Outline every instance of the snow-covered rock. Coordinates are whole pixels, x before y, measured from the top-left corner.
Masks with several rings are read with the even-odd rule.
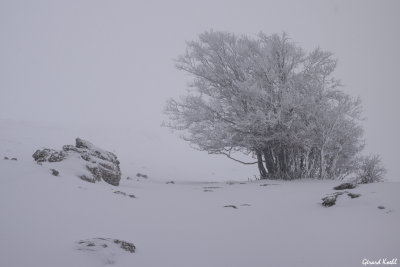
[[[335,205],[336,201],[338,197],[339,196],[345,193],[346,192],[337,192],[332,194],[325,196],[327,197],[322,198],[322,205],[326,207],[331,207],[331,206]]]
[[[361,196],[361,194],[346,192],[348,191],[340,191],[342,192],[337,192],[330,194],[323,198],[321,199],[323,200],[322,205],[326,207],[330,207],[336,204],[336,202],[339,196],[344,195],[342,194],[346,194],[352,199],[357,198]]]
[[[78,241],[76,249],[80,251],[89,253],[96,257],[96,258],[101,260],[104,265],[113,265],[117,262],[116,258],[124,254],[135,253],[136,248],[134,244],[132,243],[117,239],[105,238],[93,238],[89,239],[83,240]]]
[[[118,160],[116,155],[95,146],[91,143],[85,140],[76,137],[76,145],[64,145],[61,151],[46,148],[41,150],[38,150],[32,155],[34,159],[38,164],[42,164],[44,162],[61,162],[68,158],[75,158],[84,161],[83,167],[89,172],[86,172],[76,175],[83,180],[94,183],[102,180],[117,187],[121,178],[121,173]]]
[[[49,149],[45,148],[47,149],[37,150],[32,156],[37,163],[46,162],[59,162],[66,158],[66,153],[63,151],[57,151],[53,149]]]
[[[353,189],[357,187],[358,186],[354,183],[343,183],[333,188],[334,190],[338,190]]]
[[[103,238],[93,238],[91,239],[81,240],[77,242],[77,249],[79,250],[94,251],[98,251],[104,249],[110,248],[111,247],[115,247],[128,252],[130,253],[134,253],[136,249],[135,245],[132,243],[117,239]]]

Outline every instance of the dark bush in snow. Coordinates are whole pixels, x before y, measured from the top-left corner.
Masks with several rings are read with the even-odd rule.
[[[52,175],[57,176],[59,175],[59,171],[55,170],[56,169],[51,169]]]
[[[386,169],[383,167],[381,157],[378,155],[372,155],[374,156],[369,156],[364,158],[359,169],[357,173],[356,182],[361,184],[365,184],[370,183],[383,181],[384,176],[386,173]]]

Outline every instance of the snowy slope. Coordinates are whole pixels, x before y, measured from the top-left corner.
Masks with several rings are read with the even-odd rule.
[[[326,208],[321,206],[321,197],[333,192],[332,187],[338,182],[305,180],[292,182],[272,181],[247,181],[246,177],[242,183],[208,182],[169,178],[176,182],[167,184],[164,178],[144,178],[124,179],[129,174],[125,173],[118,188],[105,183],[90,184],[75,177],[59,166],[60,177],[52,176],[48,167],[36,165],[29,154],[38,147],[28,147],[28,143],[40,142],[31,137],[29,132],[16,134],[12,129],[1,133],[0,144],[0,266],[50,266],[176,266],[362,266],[362,259],[399,258],[400,232],[398,225],[400,221],[400,183],[391,182],[363,185],[349,191],[362,194],[359,198],[352,199],[345,195],[339,197],[336,206]],[[135,254],[113,248],[92,252],[79,250],[78,241],[92,238],[114,238],[132,242],[137,249]],[[45,145],[57,148],[74,140],[64,140],[65,130],[60,130],[58,137],[50,138],[43,130],[42,140],[47,140]],[[19,161],[3,160],[3,156],[17,157]],[[120,190],[128,195],[115,194]],[[128,194],[134,194],[137,198],[130,198]],[[226,205],[235,205],[237,209],[230,207]],[[377,209],[382,205],[386,209]]]
[[[121,163],[121,170],[127,176],[134,176],[138,172],[147,174],[151,177],[160,179],[201,180],[206,181],[210,179],[217,180],[239,180],[245,178],[253,177],[258,171],[255,165],[246,166],[232,161],[223,156],[209,155],[205,152],[200,152],[195,150],[168,130],[154,123],[150,126],[144,128],[136,125],[111,125],[107,124],[101,125],[96,124],[84,125],[73,123],[68,124],[4,120],[0,120],[0,158],[7,155],[26,158],[30,158],[36,149],[48,147],[59,150],[66,144],[75,144],[75,137],[80,137],[91,142],[97,146],[116,154]]]

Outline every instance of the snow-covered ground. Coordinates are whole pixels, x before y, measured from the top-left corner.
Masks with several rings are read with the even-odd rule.
[[[34,150],[43,146],[59,149],[62,144],[74,144],[63,129],[51,128],[52,135],[47,135],[44,127],[8,123],[3,125],[0,137],[0,266],[41,266],[134,266],[308,266],[362,266],[362,259],[374,260],[400,258],[400,182],[389,182],[364,185],[347,191],[362,194],[359,198],[352,199],[346,195],[339,196],[337,205],[327,208],[321,206],[321,198],[330,193],[338,182],[305,180],[289,182],[277,181],[249,181],[244,176],[242,182],[213,182],[213,175],[208,176],[210,182],[179,179],[170,175],[163,177],[136,178],[136,172],[146,173],[146,170],[120,165],[124,176],[118,188],[105,183],[90,184],[81,180],[59,166],[60,176],[53,176],[46,165],[36,165],[31,156]],[[109,238],[132,242],[136,247],[136,253],[130,253],[113,246],[91,250],[82,250],[79,241],[93,238]],[[3,156],[18,157],[17,161],[3,160]],[[138,159],[135,163],[140,165],[138,155],[132,155]],[[132,193],[136,198],[128,197]],[[175,183],[165,183],[171,180]]]

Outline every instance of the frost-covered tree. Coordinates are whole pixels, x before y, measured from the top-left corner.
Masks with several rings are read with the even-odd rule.
[[[223,32],[210,31],[200,35],[198,40],[187,43],[187,52],[177,59],[176,67],[190,74],[193,79],[190,85],[191,89],[187,95],[178,100],[171,99],[167,104],[166,112],[170,120],[169,127],[173,129],[183,131],[183,139],[189,142],[199,149],[212,154],[223,154],[234,160],[232,152],[240,152],[255,158],[255,162],[248,163],[236,160],[245,164],[257,164],[261,177],[291,179],[305,177],[342,178],[355,170],[357,156],[363,147],[362,130],[359,124],[360,116],[360,101],[352,98],[340,90],[340,82],[331,75],[337,64],[331,53],[317,49],[308,53],[291,41],[286,34],[268,36],[262,33],[255,38]]]
[[[381,157],[378,155],[370,155],[372,156],[367,156],[363,158],[362,159],[361,164],[357,172],[356,182],[359,183],[364,184],[378,182],[383,181],[384,176],[386,173],[386,169],[383,167]]]

